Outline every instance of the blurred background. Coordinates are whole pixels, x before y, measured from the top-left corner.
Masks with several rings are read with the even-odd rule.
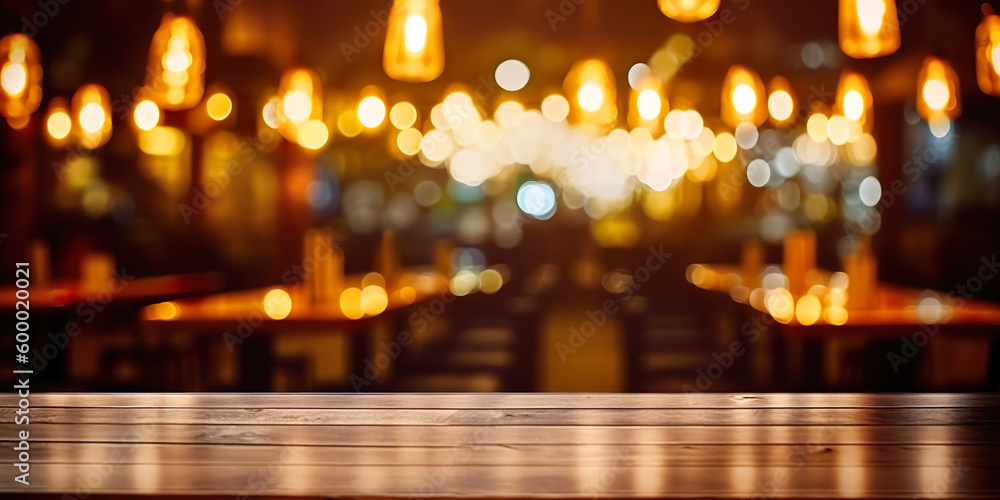
[[[1000,31],[981,2],[722,0],[705,15],[691,1],[589,0],[474,2],[194,0],[169,2],[4,0],[3,29],[27,35],[2,44],[5,124],[0,125],[0,247],[5,331],[12,331],[16,313],[14,262],[31,262],[31,362],[45,391],[825,391],[996,390],[1000,287],[993,280],[1000,237],[1000,97],[1000,66],[992,59]],[[12,356],[3,356],[1,377],[11,377]]]

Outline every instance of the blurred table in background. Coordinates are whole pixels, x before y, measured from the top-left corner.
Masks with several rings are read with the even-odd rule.
[[[880,342],[890,349],[880,355],[885,367],[908,365],[930,338],[939,335],[949,338],[968,338],[989,347],[987,386],[996,382],[997,338],[1000,334],[1000,305],[967,299],[954,306],[948,304],[944,293],[879,283],[866,293],[869,297],[866,304],[854,305],[850,299],[850,278],[846,274],[811,268],[808,287],[796,297],[781,283],[755,283],[755,289],[747,286],[745,265],[694,264],[688,268],[688,280],[700,288],[727,294],[735,301],[746,305],[759,312],[765,321],[749,323],[763,331],[773,329],[783,337],[785,352],[783,358],[779,352],[776,362],[782,363],[788,379],[804,383],[813,388],[839,384],[844,363],[843,356],[853,343]],[[781,266],[766,266],[776,278],[784,276]],[[906,366],[911,376],[919,376],[917,368]],[[943,366],[930,367],[932,373],[942,371]],[[910,339],[913,347],[906,347],[902,338]]]
[[[77,281],[63,281],[41,286],[33,285],[29,288],[31,311],[69,306],[75,306],[80,303],[97,300],[103,301],[152,302],[182,296],[213,292],[220,290],[225,282],[221,273],[200,273],[145,277],[122,275],[122,279],[113,276],[104,287],[87,286]],[[1,287],[0,292],[0,309],[14,309],[17,301],[15,297],[16,287]]]
[[[339,368],[337,378],[346,378],[344,370],[357,369],[361,360],[374,360],[384,345],[397,341],[395,337],[402,332],[409,336],[411,329],[401,322],[400,312],[407,308],[437,298],[446,298],[449,291],[449,278],[433,270],[400,269],[392,285],[387,285],[383,275],[376,273],[341,276],[330,300],[311,300],[309,283],[216,294],[194,299],[165,302],[146,307],[142,312],[141,329],[148,336],[217,336],[234,352],[238,344],[241,351],[239,383],[242,387],[259,390],[272,387],[272,373],[275,361],[274,337],[318,336],[327,340],[364,332],[363,340],[337,339],[333,352],[340,354],[328,360],[328,368]]]

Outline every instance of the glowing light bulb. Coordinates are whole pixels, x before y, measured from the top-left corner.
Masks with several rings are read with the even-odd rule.
[[[69,133],[72,125],[71,120],[68,114],[60,111],[51,115],[47,121],[47,130],[55,139],[64,139]]]
[[[170,50],[164,55],[163,62],[164,67],[167,71],[178,72],[183,72],[191,66],[193,59],[188,46],[183,39],[172,39],[170,43]]]
[[[410,52],[417,53],[423,51],[426,45],[428,28],[427,23],[423,16],[416,14],[411,14],[406,19],[404,31],[405,48]]]
[[[149,74],[147,85],[150,99],[163,109],[182,110],[193,108],[201,101],[204,93],[205,49],[204,38],[192,19],[167,13],[163,18],[151,41],[149,56]]]
[[[146,131],[150,130],[158,124],[160,116],[159,109],[155,103],[149,100],[145,100],[136,105],[133,115],[136,126],[140,129]]]
[[[770,94],[767,101],[767,107],[770,118],[772,124],[778,127],[783,127],[791,125],[794,120],[793,115],[796,107],[794,95],[789,81],[785,78],[780,76],[775,76],[769,83]]]
[[[438,0],[394,0],[388,18],[383,58],[383,67],[387,75],[396,80],[411,82],[427,82],[436,79],[444,69],[444,55],[440,8]]]
[[[27,85],[27,76],[25,68],[23,64],[15,63],[7,63],[0,74],[0,82],[4,91],[13,96],[15,96],[23,92]]]
[[[285,115],[291,122],[296,124],[304,122],[310,116],[312,109],[312,103],[310,98],[305,92],[296,90],[286,94],[283,100],[283,110]]]
[[[591,112],[596,111],[599,109],[604,100],[603,92],[598,84],[590,83],[582,86],[577,93],[577,99],[581,107],[586,110]]]
[[[637,107],[640,116],[646,120],[655,120],[659,115],[661,107],[661,101],[659,95],[655,90],[648,89],[641,92],[638,97]]]
[[[866,1],[858,1],[856,7],[859,24],[864,34],[868,36],[875,36],[881,30],[886,9],[885,4],[883,0],[868,0]]]
[[[386,112],[384,103],[377,96],[368,96],[360,101],[358,108],[358,118],[362,125],[368,128],[374,128],[379,126],[384,120]]]
[[[839,11],[839,44],[844,53],[855,58],[871,58],[887,55],[896,51],[900,45],[899,23],[894,0],[840,0]]]
[[[851,122],[856,122],[852,125],[859,131],[870,131],[873,124],[871,109],[873,105],[873,97],[868,83],[864,76],[846,69],[842,74],[838,83],[835,111]]]
[[[643,128],[647,130],[653,135],[659,135],[662,127],[662,122],[661,118],[668,107],[661,95],[663,88],[661,81],[650,73],[638,78],[630,92],[629,106],[627,117],[627,123],[632,129]]]
[[[942,118],[952,121],[958,118],[961,112],[961,102],[959,93],[960,85],[957,74],[947,62],[933,57],[927,57],[924,62],[917,79],[917,111],[926,121],[943,123]]]
[[[81,128],[87,132],[96,132],[100,131],[104,124],[105,119],[103,110],[100,104],[96,103],[90,103],[85,105],[79,114],[79,121]]]
[[[733,89],[733,104],[737,112],[744,114],[748,114],[751,113],[756,105],[756,95],[753,89],[748,85],[742,84]]]
[[[602,132],[609,131],[615,124],[618,114],[616,103],[616,86],[613,73],[606,63],[598,59],[588,59],[576,63],[572,66],[563,83],[564,95],[575,97],[574,104],[570,110],[570,121]]]
[[[704,20],[712,16],[718,9],[720,4],[720,0],[658,0],[658,5],[662,13],[668,17],[683,22],[695,22]]]
[[[57,147],[62,146],[72,130],[72,120],[66,99],[60,98],[55,98],[50,102],[47,114],[46,125],[46,130],[48,133],[47,140],[53,146]]]
[[[0,90],[0,114],[8,118],[8,123],[15,128],[22,128],[28,124],[28,118],[40,105],[42,94],[41,82],[42,72],[39,49],[32,38],[20,33],[16,33],[0,38]]]
[[[760,96],[766,95],[763,83],[757,73],[743,66],[734,65],[729,68],[723,84],[721,103],[721,117],[728,126],[734,128],[743,122],[749,122],[758,127],[766,121],[768,116],[768,107],[763,105],[759,102]]]
[[[112,131],[110,98],[105,88],[95,84],[87,84],[79,88],[74,94],[72,101],[72,115],[76,117],[77,125],[76,135],[81,146],[88,149],[94,149],[104,144],[110,139]]]
[[[864,100],[860,92],[853,90],[846,93],[843,102],[843,107],[846,118],[853,120],[857,120],[864,114]]]
[[[947,86],[942,80],[929,80],[923,85],[922,94],[924,100],[931,109],[939,111],[944,109],[949,99],[949,91]]]

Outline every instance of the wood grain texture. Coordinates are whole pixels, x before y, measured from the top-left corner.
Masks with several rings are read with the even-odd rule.
[[[340,425],[485,426],[527,425],[538,426],[571,425],[619,426],[663,426],[790,425],[822,426],[833,425],[947,425],[958,420],[970,425],[1000,425],[1000,410],[984,408],[881,408],[876,410],[860,408],[833,408],[811,409],[806,408],[730,409],[711,408],[657,409],[493,409],[485,410],[463,409],[394,409],[390,411],[374,409],[296,409],[262,408],[238,409],[172,408],[37,408],[31,414],[32,422],[50,424],[71,424],[104,423],[123,425],[146,424],[197,424],[207,422],[238,425]],[[14,418],[14,409],[3,408],[0,412],[0,420],[11,422]]]
[[[875,395],[859,394],[660,395],[598,394],[38,394],[31,399],[32,483],[28,488],[14,482],[9,474],[0,479],[0,493],[247,496],[257,495],[387,498],[911,498],[1000,498],[1000,396],[969,394]],[[10,423],[17,397],[0,395],[0,439],[9,447],[18,427]]]

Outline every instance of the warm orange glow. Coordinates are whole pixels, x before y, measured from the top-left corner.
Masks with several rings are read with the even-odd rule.
[[[211,119],[218,121],[224,120],[229,117],[233,109],[233,103],[231,98],[224,93],[219,92],[212,95],[207,99],[205,108],[208,115]]]
[[[193,108],[200,102],[204,93],[205,51],[204,38],[194,22],[188,17],[166,14],[152,39],[149,55],[149,72],[147,86],[150,91],[150,96],[161,108],[171,110],[181,110]]]
[[[768,313],[778,322],[784,324],[788,324],[795,316],[796,308],[794,299],[792,295],[787,289],[781,288],[767,292],[765,300],[765,306]]]
[[[16,33],[3,37],[0,41],[0,97],[0,114],[17,122],[23,121],[27,125],[26,118],[39,107],[42,96],[41,79],[42,81],[42,70],[39,48],[30,37],[20,33]]]
[[[721,98],[721,117],[724,123],[733,128],[743,122],[750,122],[759,127],[768,117],[768,108],[765,102],[765,89],[762,81],[755,71],[739,65],[733,65],[729,69],[724,81]]]
[[[187,145],[187,138],[184,132],[180,129],[173,127],[157,126],[147,131],[140,131],[138,138],[138,144],[139,148],[143,153],[153,156],[170,157],[179,155],[184,151]]]
[[[833,325],[840,326],[846,324],[848,317],[848,312],[844,307],[832,305],[825,310],[823,315],[826,322]]]
[[[480,285],[480,291],[486,294],[492,294],[499,291],[503,284],[503,279],[501,274],[497,271],[493,269],[487,269],[480,273],[479,277]]]
[[[871,91],[867,81],[862,75],[851,71],[843,71],[838,84],[835,111],[849,120],[861,124],[864,130],[871,130],[872,124],[872,112],[873,100]]]
[[[362,305],[362,290],[355,287],[351,287],[344,290],[340,296],[340,308],[346,318],[351,319],[359,319],[365,315],[365,311]]]
[[[74,94],[72,101],[73,116],[75,120],[75,133],[81,146],[88,149],[92,149],[102,146],[110,139],[112,131],[110,98],[106,89],[102,86],[95,84],[87,84],[79,88]]]
[[[314,71],[304,68],[296,68],[287,71],[283,74],[279,86],[277,112],[278,130],[288,141],[297,142],[299,127],[311,120],[322,121],[323,99],[322,87],[318,76]]]
[[[734,159],[738,151],[738,145],[734,136],[727,132],[721,132],[716,136],[713,148],[713,152],[716,158],[721,162],[728,162]]]
[[[985,93],[996,96],[1000,96],[1000,17],[986,9],[988,4],[984,8],[984,17],[976,31],[976,60],[977,78],[980,89]]]
[[[960,86],[957,74],[947,62],[934,57],[927,57],[924,62],[917,79],[917,109],[920,115],[928,122],[939,122],[946,118],[951,121],[955,119],[961,114]]]
[[[408,304],[413,302],[416,298],[416,291],[413,287],[409,286],[404,286],[399,290],[398,294],[401,301]]]
[[[839,23],[839,38],[840,46],[844,53],[854,58],[872,58],[894,53],[900,46],[899,23],[894,0],[840,0]]]
[[[154,304],[148,309],[147,316],[149,319],[154,320],[168,321],[176,318],[179,312],[179,310],[176,304],[172,302],[162,302],[164,303]]]
[[[55,98],[49,104],[47,112],[46,125],[46,138],[50,145],[57,147],[65,145],[68,141],[69,135],[72,130],[72,120],[68,103],[64,98]]]
[[[383,67],[387,75],[394,79],[407,82],[428,82],[437,78],[444,69],[444,53],[441,14],[439,0],[394,0],[389,14],[383,58]]]
[[[383,101],[377,94],[376,90],[372,88],[366,94],[359,102],[357,107],[358,119],[361,124],[367,128],[373,129],[378,127],[384,122],[386,115],[386,107]]]
[[[290,313],[292,309],[292,300],[288,292],[280,289],[272,289],[266,295],[263,302],[264,311],[268,317],[278,320],[286,318]]]
[[[386,291],[383,287],[376,285],[369,285],[362,288],[360,299],[361,307],[365,314],[369,316],[373,316],[385,311],[388,305],[388,296]]]
[[[136,125],[140,130],[149,131],[158,125],[160,118],[160,112],[158,107],[153,101],[145,100],[138,103],[133,111],[133,118]]]
[[[610,68],[604,61],[597,59],[588,59],[576,63],[572,66],[563,83],[564,94],[571,97],[570,121],[602,130],[611,129],[618,117],[616,87],[615,78]]]
[[[661,117],[665,115],[668,110],[667,102],[662,96],[662,83],[651,75],[642,79],[635,88],[631,90],[627,117],[628,125],[632,128],[642,127],[647,129],[655,135],[659,132],[662,121]]]
[[[389,114],[392,125],[399,130],[404,130],[410,128],[416,123],[418,116],[417,111],[414,105],[408,102],[400,102],[392,106]]]
[[[690,23],[704,20],[712,16],[717,10],[720,4],[720,0],[658,0],[658,6],[664,15],[678,21]]]
[[[795,107],[796,103],[794,95],[789,82],[785,77],[777,76],[770,81],[770,94],[767,101],[771,123],[778,127],[784,127],[793,124],[795,120]]]
[[[808,326],[817,322],[821,315],[822,309],[822,305],[819,299],[813,295],[805,295],[798,299],[795,310],[795,315],[796,319],[800,324]]]
[[[327,142],[329,138],[329,130],[324,123],[318,120],[309,120],[301,125],[297,130],[296,141],[299,145],[307,149],[317,150],[323,147]]]

